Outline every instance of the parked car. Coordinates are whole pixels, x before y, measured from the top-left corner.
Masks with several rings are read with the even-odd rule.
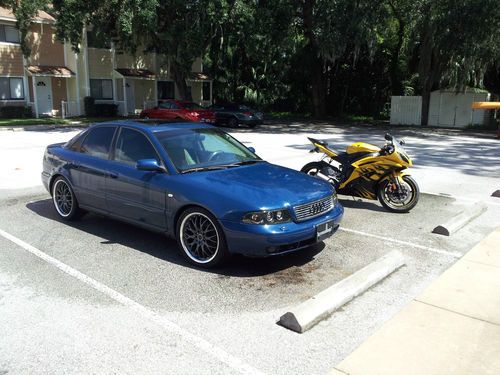
[[[252,109],[245,105],[230,103],[223,104],[214,104],[209,108],[215,113],[216,123],[218,125],[226,125],[229,127],[235,127],[241,124],[253,127],[263,123],[263,113]]]
[[[44,153],[42,179],[51,196],[55,209],[60,218],[66,220],[75,219],[86,211],[91,211],[175,237],[182,252],[191,263],[203,267],[215,266],[231,254],[265,257],[304,249],[332,235],[338,229],[344,208],[338,203],[334,188],[327,182],[290,169],[268,163],[257,156],[252,148],[247,148],[221,129],[197,123],[165,124],[161,125],[134,121],[99,123],[80,133],[68,142],[49,145]]]
[[[205,108],[195,103],[186,101],[180,101],[171,99],[173,100],[163,100],[159,102],[157,107],[143,110],[140,114],[140,117],[146,119],[165,119],[179,121],[188,121],[212,123],[215,123],[215,113],[211,110]]]

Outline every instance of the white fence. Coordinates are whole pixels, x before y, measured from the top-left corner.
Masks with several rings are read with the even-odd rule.
[[[390,123],[397,125],[420,125],[421,121],[421,116],[422,96],[391,96],[391,106]]]
[[[77,116],[79,115],[79,111],[78,104],[76,101],[61,101],[61,116],[64,120],[64,118]]]
[[[474,111],[471,107],[473,102],[478,101],[488,101],[491,95],[487,93],[460,93],[458,94],[453,91],[435,91],[431,93],[428,124],[432,126],[455,127],[465,127],[471,124],[479,125],[484,124],[487,119],[486,111]],[[390,123],[394,125],[420,125],[421,121],[422,96],[393,96],[391,99],[391,110]]]

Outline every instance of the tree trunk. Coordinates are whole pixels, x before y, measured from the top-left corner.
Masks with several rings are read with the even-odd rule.
[[[421,126],[425,126],[424,127],[428,126],[429,113],[430,105],[430,101],[432,88],[432,84],[428,84],[428,82],[425,83],[422,93],[421,121]]]
[[[311,93],[313,108],[313,113],[315,117],[321,117],[325,115],[326,111],[326,103],[325,82],[325,78],[323,74],[322,67],[322,62],[319,57],[315,66],[311,67],[312,71],[311,88]]]
[[[399,62],[401,51],[403,44],[406,25],[400,13],[396,8],[393,3],[394,2],[389,1],[389,4],[394,16],[398,23],[398,39],[397,44],[391,54],[390,69],[389,73],[390,77],[391,85],[391,95],[403,95],[402,75]]]
[[[304,36],[308,41],[307,51],[310,55],[308,60],[312,62],[310,66],[305,65],[303,69],[310,69],[311,74],[310,89],[314,117],[324,116],[326,112],[326,105],[325,78],[323,72],[323,59],[320,57],[319,52],[318,42],[314,33],[314,27],[313,10],[317,0],[303,0],[302,5],[302,16]]]
[[[191,101],[192,99],[191,95],[189,95],[186,79],[188,79],[183,68],[175,61],[170,61],[170,74],[176,85],[181,99],[184,100]]]

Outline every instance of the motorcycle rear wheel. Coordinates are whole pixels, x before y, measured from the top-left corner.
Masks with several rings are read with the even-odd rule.
[[[406,175],[402,177],[403,181],[403,185],[402,186],[405,191],[401,192],[397,192],[391,191],[392,185],[391,180],[386,180],[381,183],[377,192],[378,199],[384,208],[385,208],[389,211],[399,213],[404,213],[409,211],[417,205],[419,199],[420,193],[418,185],[412,177]]]
[[[317,177],[329,182],[337,189],[339,183],[331,176],[334,172],[334,167],[324,162],[312,162],[305,165],[301,168],[301,172],[305,173],[311,176]],[[322,176],[318,176],[319,173]]]

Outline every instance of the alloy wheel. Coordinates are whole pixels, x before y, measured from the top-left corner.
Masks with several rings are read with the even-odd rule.
[[[56,181],[53,188],[53,199],[55,207],[58,213],[63,217],[68,217],[72,212],[74,204],[74,199],[73,194],[70,188],[66,182],[62,178],[61,180]]]
[[[211,262],[217,255],[220,247],[220,236],[216,226],[208,216],[200,212],[192,212],[185,216],[182,220],[180,227],[180,241],[183,249],[188,257],[197,264],[203,264]]]

